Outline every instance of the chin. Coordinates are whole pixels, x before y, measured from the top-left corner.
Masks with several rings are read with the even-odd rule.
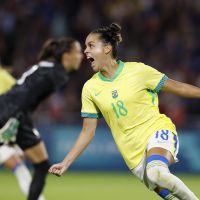
[[[70,69],[70,71],[75,71],[79,69],[80,68],[80,64],[76,64],[78,65],[73,65]]]
[[[98,68],[94,66],[93,68],[92,66],[92,69],[94,72],[98,72],[99,71]]]
[[[92,65],[91,63],[91,67],[94,72],[97,72],[98,71],[98,67],[96,65]]]
[[[78,65],[74,67],[74,70],[77,70],[81,67]]]

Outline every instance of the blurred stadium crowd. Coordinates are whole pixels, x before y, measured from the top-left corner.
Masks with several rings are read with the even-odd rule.
[[[0,52],[1,62],[5,65],[13,67],[13,73],[17,78],[25,70],[36,61],[39,48],[46,39],[50,37],[70,36],[80,40],[84,47],[84,40],[87,35],[92,29],[102,25],[107,25],[114,21],[122,25],[122,30],[123,42],[119,50],[119,58],[123,60],[132,61],[140,61],[156,68],[164,73],[169,77],[178,80],[200,86],[200,41],[199,37],[200,33],[200,0],[169,0],[165,1],[161,0],[111,0],[107,1],[95,0],[0,0]],[[86,60],[84,59],[81,69],[75,74],[68,87],[64,89],[47,100],[39,109],[35,114],[35,118],[38,123],[68,123],[72,124],[80,122],[81,96],[81,90],[85,81],[91,77],[92,72]],[[178,128],[200,128],[199,122],[200,116],[200,104],[199,100],[188,100],[171,95],[160,93],[160,111],[170,116],[176,124]]]

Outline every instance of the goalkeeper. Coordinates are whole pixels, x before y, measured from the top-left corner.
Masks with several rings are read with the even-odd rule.
[[[24,155],[21,149],[16,145],[10,146],[5,144],[0,146],[0,165],[2,165],[6,168],[10,169],[13,173],[17,180],[21,190],[27,197],[29,189],[29,188],[31,181],[31,175],[28,169],[25,164],[24,164],[22,159]],[[0,95],[1,95],[7,91],[14,85],[16,81],[5,69],[0,67]],[[5,136],[4,141],[9,142],[9,140],[14,141],[15,139],[15,134],[19,125],[19,121],[14,118],[11,118],[1,131],[5,131],[6,132]],[[44,196],[40,196],[38,200],[44,200]]]
[[[14,141],[16,136],[16,142],[25,153],[32,163],[34,167],[34,172],[28,195],[28,200],[37,200],[42,191],[45,184],[45,180],[49,166],[48,159],[48,154],[37,130],[34,128],[31,117],[31,113],[37,108],[38,104],[58,89],[68,83],[69,77],[69,72],[76,70],[79,68],[82,58],[81,46],[79,42],[70,38],[64,38],[60,39],[49,39],[44,45],[39,56],[39,62],[24,73],[23,73],[21,77],[9,91],[0,96],[0,125],[1,129],[0,134],[0,142],[7,143],[10,141]]]

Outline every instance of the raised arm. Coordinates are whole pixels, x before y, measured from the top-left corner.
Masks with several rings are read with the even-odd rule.
[[[164,85],[162,89],[162,91],[163,91],[175,94],[179,96],[190,98],[200,98],[200,88],[192,85],[180,82],[179,82],[171,79],[167,79],[169,80],[166,80]]]
[[[61,163],[55,164],[50,167],[49,172],[55,175],[60,176],[66,171],[69,167],[84,150],[92,140],[95,134],[95,132],[97,125],[97,119],[89,118],[84,118],[83,122],[83,126],[79,136],[75,144],[67,155]]]

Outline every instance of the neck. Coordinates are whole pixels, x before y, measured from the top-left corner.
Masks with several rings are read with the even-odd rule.
[[[70,72],[72,71],[71,65],[66,65],[65,63],[65,66],[62,62],[61,64],[65,71],[69,73]]]
[[[104,77],[109,78],[107,79],[111,79],[114,75],[118,67],[117,61],[115,59],[111,59],[113,60],[110,60],[104,64],[102,69],[100,71]]]

